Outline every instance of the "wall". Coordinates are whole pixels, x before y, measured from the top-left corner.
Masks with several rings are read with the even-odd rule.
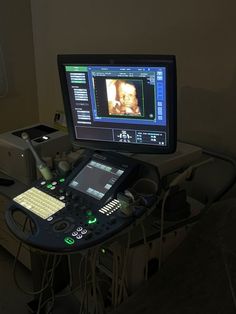
[[[0,133],[5,131],[23,127],[35,123],[39,121],[36,83],[34,59],[34,54],[32,30],[32,20],[31,15],[30,0],[9,0],[0,2],[0,28],[1,32],[0,43],[4,56],[9,88],[7,96],[3,98],[0,98]]]
[[[189,0],[173,1],[148,0],[140,2],[129,0],[110,1],[106,0],[97,1],[93,0],[81,1],[45,0],[37,1],[31,0],[32,7],[34,40],[36,55],[36,65],[40,120],[45,121],[51,121],[55,110],[62,107],[62,100],[60,92],[56,61],[56,55],[60,53],[168,53],[177,55],[178,73],[178,138],[186,141],[205,146],[217,151],[224,151],[229,154],[236,156],[236,146],[231,139],[236,136],[235,120],[236,110],[234,105],[236,96],[236,43],[234,39],[236,2],[232,0],[211,0],[199,1]]]

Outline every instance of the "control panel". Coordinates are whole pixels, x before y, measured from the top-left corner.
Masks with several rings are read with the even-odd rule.
[[[143,172],[146,165],[135,160],[118,154],[93,152],[85,156],[83,160],[72,172],[67,178],[61,177],[54,178],[50,181],[42,180],[37,181],[34,186],[23,193],[15,197],[11,205],[6,212],[6,218],[7,224],[14,235],[26,243],[36,248],[43,250],[57,252],[70,252],[82,250],[96,245],[101,243],[115,235],[133,223],[146,212],[146,207],[136,202],[132,215],[124,215],[121,210],[121,204],[117,198],[117,194],[123,192],[131,187],[136,182],[139,177],[141,168]],[[32,222],[34,229],[32,233],[26,233],[21,230],[14,219],[14,213],[21,210]]]

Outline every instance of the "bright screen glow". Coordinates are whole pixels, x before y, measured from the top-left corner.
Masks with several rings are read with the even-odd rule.
[[[176,145],[176,65],[174,56],[130,55],[58,55],[58,61],[59,71],[68,129],[74,145],[93,149],[123,151],[138,153],[171,153],[175,151]]]
[[[124,169],[114,167],[114,166],[102,163],[95,160],[91,160],[79,173],[70,183],[69,186],[94,198],[99,200],[103,198],[105,195],[124,172]]]

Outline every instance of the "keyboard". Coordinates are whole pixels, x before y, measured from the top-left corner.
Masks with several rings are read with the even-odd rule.
[[[27,209],[37,215],[43,219],[46,219],[65,207],[65,203],[49,195],[34,187],[30,189],[19,195],[13,199],[14,201]]]

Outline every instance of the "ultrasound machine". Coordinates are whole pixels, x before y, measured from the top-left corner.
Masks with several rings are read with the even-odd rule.
[[[62,93],[70,138],[75,149],[85,149],[84,153],[67,177],[55,176],[49,180],[43,178],[37,181],[27,190],[14,198],[5,215],[7,224],[11,232],[22,242],[39,251],[59,255],[67,255],[81,253],[98,247],[107,241],[127,231],[142,220],[155,208],[159,195],[160,178],[156,167],[135,158],[135,154],[164,154],[173,153],[176,148],[176,64],[174,56],[166,55],[58,55],[58,64]],[[27,221],[22,228],[15,218],[19,213],[25,216]],[[28,221],[29,229],[25,228]]]

